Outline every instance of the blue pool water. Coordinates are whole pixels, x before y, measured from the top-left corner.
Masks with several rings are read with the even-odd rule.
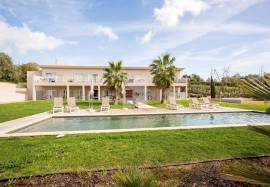
[[[251,112],[244,112],[242,113],[224,113],[202,114],[183,114],[167,115],[129,116],[97,117],[76,117],[54,118],[29,126],[23,129],[18,130],[17,132],[41,132],[64,131],[93,130],[125,129],[140,128],[172,127],[187,126],[195,126],[216,125],[229,124],[227,125],[238,124],[245,124],[266,123],[270,123],[270,115],[266,114]]]

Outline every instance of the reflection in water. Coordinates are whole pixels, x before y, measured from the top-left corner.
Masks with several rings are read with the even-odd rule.
[[[40,132],[63,131],[92,130],[120,129],[143,128],[167,127],[188,126],[200,126],[218,124],[243,124],[266,123],[270,123],[270,115],[250,112],[244,113],[226,113],[204,114],[187,114],[165,115],[156,115],[134,116],[122,116],[100,117],[77,117],[57,118],[53,118],[25,128],[16,132]]]

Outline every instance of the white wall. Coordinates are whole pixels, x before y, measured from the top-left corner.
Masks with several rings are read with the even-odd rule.
[[[27,100],[26,88],[21,88],[17,85],[16,84],[4,83],[0,83],[0,103],[5,103],[14,102],[23,101]]]

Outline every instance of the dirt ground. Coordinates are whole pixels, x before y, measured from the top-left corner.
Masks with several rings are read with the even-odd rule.
[[[153,168],[141,169],[143,171],[147,171],[154,175],[157,186],[188,186],[186,187],[205,186],[216,187],[220,186],[224,187],[244,186],[252,187],[263,186],[270,186],[270,157],[263,157],[259,158],[240,159],[221,161],[215,161],[185,165],[169,166],[158,166]],[[31,177],[16,179],[4,180],[0,181],[0,186],[94,186],[115,186],[114,176],[121,171],[117,170],[105,170],[103,171],[95,171],[59,174],[53,174],[42,176]]]

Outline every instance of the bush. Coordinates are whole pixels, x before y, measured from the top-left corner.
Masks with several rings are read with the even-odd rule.
[[[156,184],[154,175],[148,172],[144,172],[138,169],[128,169],[127,171],[116,174],[113,178],[116,187],[154,187],[158,186]]]
[[[265,112],[268,114],[270,114],[270,107],[268,107]]]

